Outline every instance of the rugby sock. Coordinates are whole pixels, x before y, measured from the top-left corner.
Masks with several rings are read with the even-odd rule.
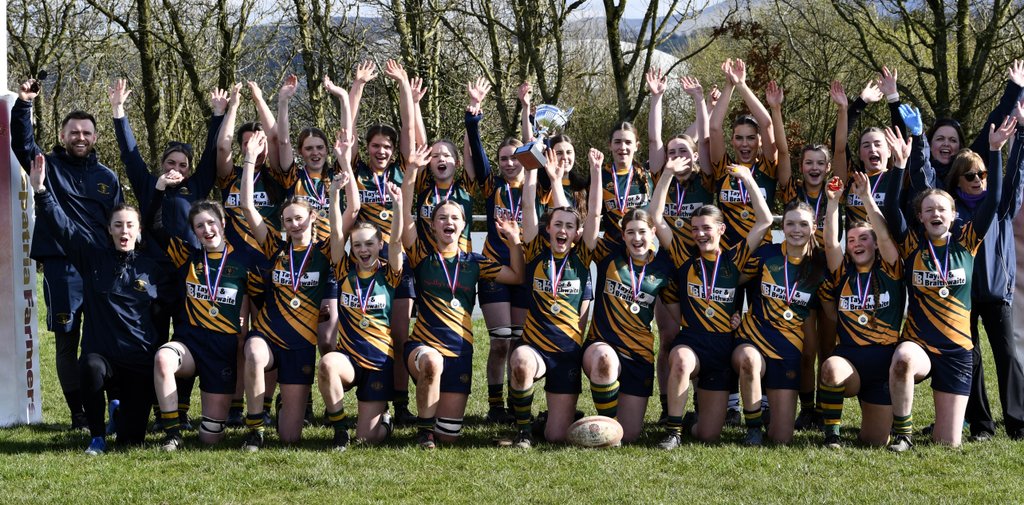
[[[327,411],[327,417],[328,421],[335,431],[336,432],[346,430],[348,427],[348,420],[347,415],[344,411],[344,407],[343,405],[336,411]]]
[[[510,389],[509,397],[512,404],[517,427],[521,430],[529,430],[531,425],[533,397],[533,385],[524,390]]]
[[[762,410],[759,406],[756,409],[750,410],[743,409],[743,415],[747,428],[755,428],[760,429],[763,425]]]
[[[818,391],[818,397],[823,413],[824,418],[825,432],[838,435],[841,422],[844,398],[845,386],[839,386],[835,387],[821,384]]]
[[[233,414],[236,413],[241,414],[244,408],[244,399],[232,399],[231,402],[229,412]]]
[[[488,401],[490,409],[498,409],[503,408],[504,402],[503,392],[504,386],[503,382],[496,384],[488,384]]]
[[[662,413],[663,412],[667,412],[667,393],[661,393],[660,395],[659,393],[659,399]]]
[[[401,390],[395,389],[393,399],[393,404],[397,412],[401,408],[408,410],[409,402],[409,394],[408,390]]]
[[[262,434],[265,428],[264,425],[264,415],[262,412],[255,414],[247,414],[245,421],[246,428],[250,431],[258,432]]]
[[[809,392],[799,392],[799,398],[801,411],[811,412],[814,408],[814,392],[813,390]]]
[[[416,426],[420,432],[433,432],[436,424],[435,417],[425,418],[421,417],[417,417]]]
[[[265,395],[263,402],[263,409],[265,413],[269,414],[272,410],[274,403],[274,398],[270,395]]]
[[[598,415],[614,418],[617,416],[618,404],[619,382],[617,380],[609,384],[603,384],[591,383],[591,390],[593,401]]]
[[[190,406],[190,402],[183,402],[179,401],[178,406],[178,411],[180,414],[181,419],[187,419]]]
[[[913,417],[911,413],[906,416],[899,416],[894,414],[893,419],[893,430],[896,435],[905,435],[909,436],[912,435],[913,429]]]
[[[667,418],[666,427],[669,432],[676,434],[681,436],[682,432],[682,416],[668,416]]]
[[[180,418],[178,409],[171,411],[160,411],[160,418],[161,424],[165,432],[169,435],[178,435],[180,432]]]

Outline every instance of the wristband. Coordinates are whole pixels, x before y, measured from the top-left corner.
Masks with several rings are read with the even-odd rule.
[[[887,102],[890,103],[898,102],[900,100],[900,96],[898,92],[894,92],[894,93],[885,95]]]

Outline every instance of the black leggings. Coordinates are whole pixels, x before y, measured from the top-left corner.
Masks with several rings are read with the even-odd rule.
[[[1024,368],[1021,363],[1024,358],[1024,343],[1015,337],[1013,326],[1013,310],[1011,305],[1000,302],[980,302],[976,300],[972,303],[971,322],[971,330],[974,347],[974,363],[971,392],[966,411],[966,419],[970,424],[970,430],[973,435],[983,431],[995,433],[995,426],[984,382],[978,326],[979,318],[985,328],[992,351],[998,380],[999,397],[1003,412],[1005,429],[1010,436],[1019,437],[1024,429]]]
[[[115,421],[117,429],[117,441],[119,445],[142,444],[145,438],[150,407],[155,399],[152,370],[152,365],[142,367],[142,371],[113,364],[100,354],[82,354],[79,365],[81,376],[82,396],[91,436],[103,436],[105,432],[106,399],[104,395],[105,390],[116,389],[120,405],[115,415]]]
[[[55,353],[56,369],[59,383],[70,411],[74,414],[82,411],[82,400],[80,394],[81,390],[78,357],[82,316],[82,311],[78,310],[75,314],[70,332],[54,331],[55,337]]]

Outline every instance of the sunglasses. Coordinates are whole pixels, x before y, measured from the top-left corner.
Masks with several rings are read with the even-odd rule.
[[[977,177],[980,180],[987,180],[987,171],[981,171],[979,172],[970,172],[962,174],[966,181],[970,182],[974,182]]]

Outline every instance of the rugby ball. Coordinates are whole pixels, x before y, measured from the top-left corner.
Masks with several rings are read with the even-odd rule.
[[[576,421],[568,428],[567,437],[568,442],[577,446],[591,448],[599,448],[610,447],[619,445],[623,436],[623,430],[621,426],[615,419],[604,416],[588,416]]]

